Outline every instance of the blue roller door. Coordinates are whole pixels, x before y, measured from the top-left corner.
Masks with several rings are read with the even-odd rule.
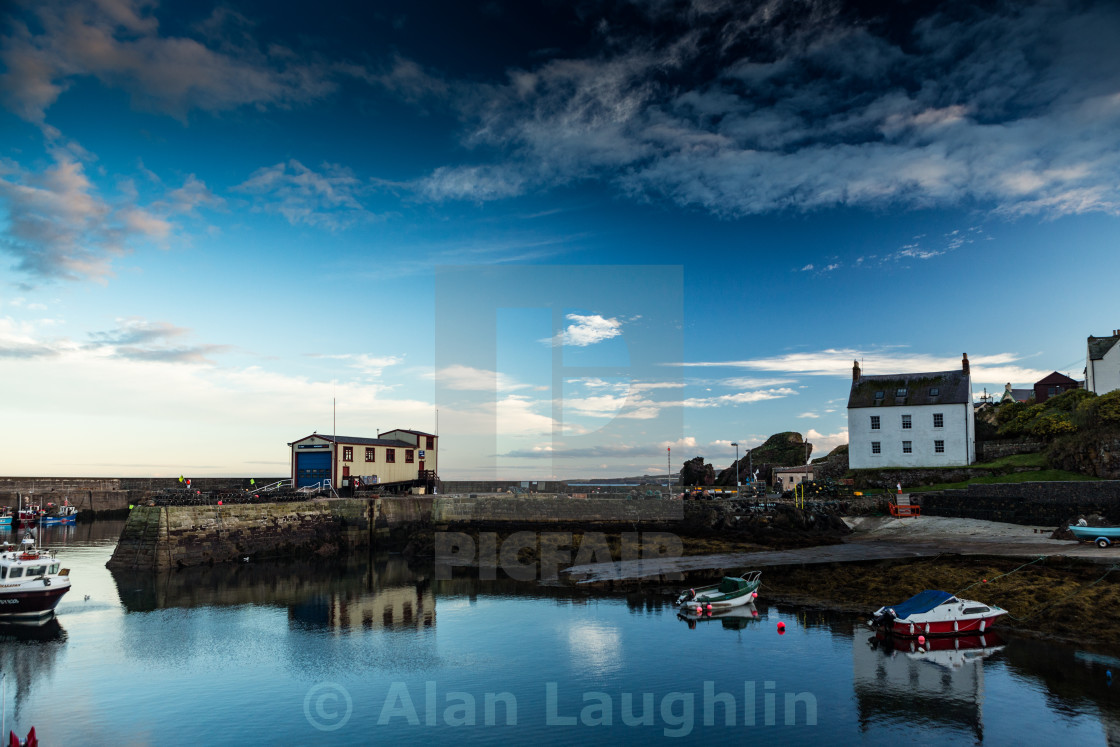
[[[329,452],[321,452],[317,453],[297,453],[297,464],[296,471],[297,487],[304,487],[317,484],[331,477],[330,469],[331,465]]]

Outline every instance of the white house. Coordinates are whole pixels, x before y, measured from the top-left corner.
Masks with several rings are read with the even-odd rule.
[[[967,465],[975,462],[975,431],[969,361],[964,354],[961,370],[937,372],[863,376],[857,361],[853,368],[853,380],[848,404],[849,466],[853,469],[897,467],[934,467]]]
[[[1120,345],[1117,344],[1120,339],[1120,330],[1114,330],[1113,335],[1108,337],[1088,337],[1086,367],[1085,371],[1086,379],[1085,385],[1088,390],[1100,395],[1120,388]]]

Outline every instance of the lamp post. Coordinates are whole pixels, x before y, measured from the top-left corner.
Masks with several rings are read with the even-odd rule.
[[[740,483],[739,474],[739,449],[738,451],[739,444],[736,442],[734,442],[730,445],[735,446],[736,450],[736,457],[735,461],[736,473],[736,498],[740,497],[739,496]]]

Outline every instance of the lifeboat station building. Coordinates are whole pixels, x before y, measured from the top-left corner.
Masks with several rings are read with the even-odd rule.
[[[375,438],[314,434],[290,443],[293,486],[300,488],[328,484],[335,487],[378,486],[392,490],[434,487],[438,470],[438,439],[437,435],[411,430],[398,429],[381,433]]]

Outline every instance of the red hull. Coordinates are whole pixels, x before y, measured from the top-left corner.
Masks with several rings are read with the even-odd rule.
[[[931,636],[944,636],[973,635],[987,631],[1005,612],[980,618],[952,621],[940,621],[928,623],[912,623],[904,621],[895,620],[890,631],[895,635],[906,637],[916,637],[920,635]]]

